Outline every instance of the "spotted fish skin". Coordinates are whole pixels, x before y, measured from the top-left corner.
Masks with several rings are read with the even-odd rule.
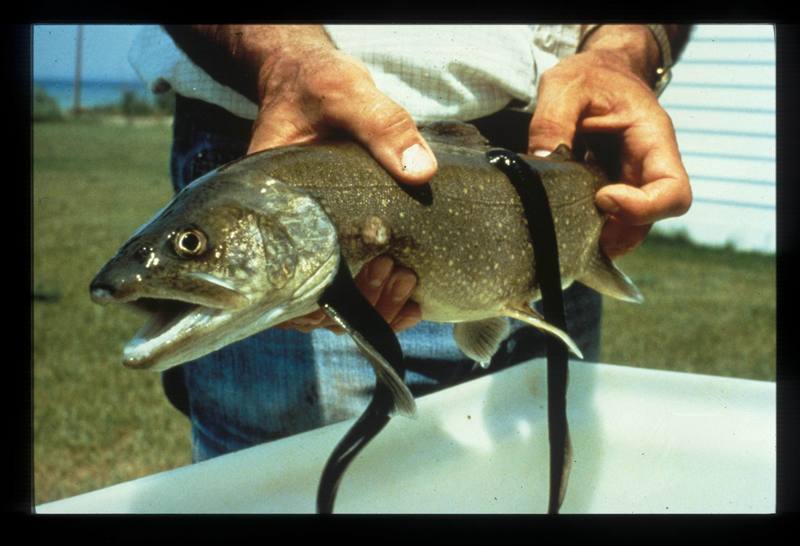
[[[539,297],[532,246],[520,199],[505,175],[486,161],[486,144],[446,134],[423,129],[439,164],[438,173],[423,190],[405,188],[389,176],[359,145],[349,142],[291,147],[262,153],[227,168],[227,173],[245,177],[273,176],[311,195],[318,201],[336,226],[342,250],[353,272],[374,256],[387,255],[416,273],[419,281],[411,299],[419,303],[425,320],[444,322],[462,322],[497,316],[507,307],[523,305]],[[550,201],[558,242],[562,277],[566,285],[589,274],[598,252],[598,240],[605,218],[594,204],[594,193],[608,181],[599,168],[574,161],[565,147],[546,158],[522,156],[540,173]]]
[[[97,303],[127,303],[148,314],[150,320],[125,349],[126,366],[162,370],[201,356],[257,332],[316,309],[319,296],[332,281],[342,255],[353,275],[374,256],[385,255],[417,274],[418,283],[410,298],[418,303],[425,320],[455,323],[454,338],[465,354],[485,365],[509,330],[503,322],[511,316],[559,337],[579,357],[581,352],[566,333],[548,324],[530,306],[539,296],[536,268],[527,223],[518,194],[504,174],[486,161],[487,142],[472,125],[441,122],[422,129],[438,161],[438,172],[426,185],[414,187],[395,181],[360,144],[350,141],[335,141],[278,148],[249,155],[212,171],[187,186],[147,223],[140,227],[96,276],[89,289]],[[594,204],[594,193],[609,182],[597,165],[575,160],[564,145],[545,158],[522,156],[541,176],[554,219],[563,285],[578,280],[606,295],[633,302],[643,299],[633,283],[601,252],[598,241],[605,218]]]

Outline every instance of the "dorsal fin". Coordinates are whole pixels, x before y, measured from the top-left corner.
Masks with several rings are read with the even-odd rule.
[[[567,144],[561,143],[553,150],[548,154],[544,156],[525,154],[522,156],[527,160],[541,160],[543,159],[549,161],[575,161],[576,159],[572,149]]]
[[[570,160],[574,160],[574,156],[572,150],[567,144],[561,143],[553,150],[548,159],[555,160],[560,160],[565,161]]]
[[[420,131],[426,140],[449,144],[482,149],[488,149],[490,145],[488,141],[475,126],[470,124],[456,121],[437,121],[420,125]]]

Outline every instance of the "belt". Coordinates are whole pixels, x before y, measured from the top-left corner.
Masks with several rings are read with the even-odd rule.
[[[244,139],[249,138],[252,127],[253,121],[234,115],[223,108],[210,103],[199,100],[176,95],[176,115],[187,116],[194,124],[203,128],[229,136]],[[481,118],[474,119],[468,122],[476,126],[481,133],[486,137],[493,146],[500,147],[520,153],[525,153],[527,149],[528,137],[528,129],[532,114],[513,110],[506,109]]]
[[[196,127],[215,133],[219,133],[237,139],[248,140],[252,129],[253,120],[242,118],[233,114],[221,107],[204,101],[190,98],[180,95],[176,95],[175,108],[175,116],[188,120]]]

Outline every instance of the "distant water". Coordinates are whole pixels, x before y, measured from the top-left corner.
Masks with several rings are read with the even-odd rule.
[[[126,81],[96,80],[86,80],[81,82],[81,108],[90,108],[119,104],[126,90],[133,91],[138,98],[151,104],[153,103],[153,96],[144,84],[138,80]],[[74,86],[72,80],[50,79],[38,79],[33,82],[35,87],[43,88],[46,93],[55,99],[62,110],[68,110],[72,108],[74,103]]]

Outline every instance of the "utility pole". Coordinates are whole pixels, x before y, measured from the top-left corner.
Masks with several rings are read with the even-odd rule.
[[[74,97],[73,112],[77,117],[81,112],[81,82],[82,60],[83,32],[83,25],[77,25],[76,53],[75,74],[74,81]]]

